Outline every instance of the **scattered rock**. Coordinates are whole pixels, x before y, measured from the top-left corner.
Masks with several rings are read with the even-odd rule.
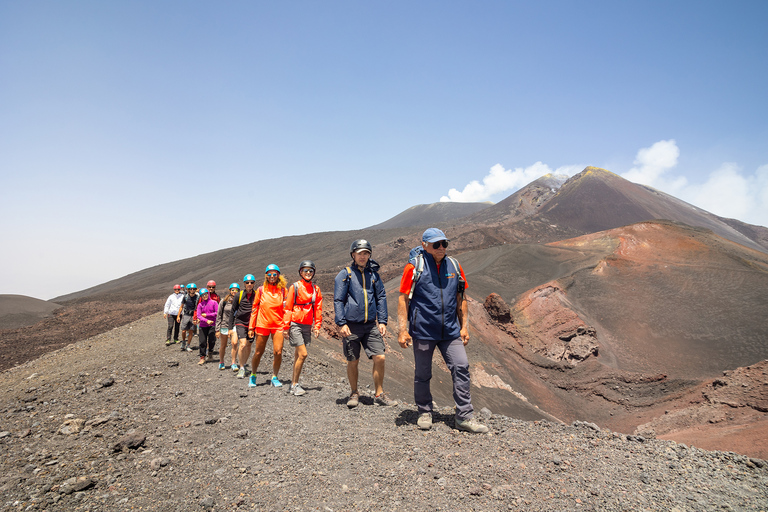
[[[136,449],[143,445],[147,437],[139,433],[132,433],[124,436],[118,442],[114,444],[112,450],[115,452],[122,451],[126,451],[132,449]]]
[[[504,324],[511,322],[511,311],[509,307],[501,296],[495,293],[491,293],[486,298],[483,305],[485,309],[493,320],[499,323]]]
[[[59,428],[57,432],[63,435],[71,435],[79,433],[83,428],[85,424],[85,420],[80,418],[73,418],[65,421]]]

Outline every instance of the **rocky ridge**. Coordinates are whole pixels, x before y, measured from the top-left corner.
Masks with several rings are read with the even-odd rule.
[[[164,320],[158,313],[48,354],[0,374],[1,510],[348,510],[397,510],[429,507],[435,510],[633,510],[764,510],[768,508],[768,466],[765,461],[729,452],[707,451],[672,442],[602,430],[592,423],[527,422],[496,415],[486,409],[476,412],[491,428],[490,434],[472,435],[454,429],[452,404],[441,403],[432,431],[417,430],[415,408],[404,395],[399,406],[388,408],[375,406],[369,394],[355,410],[346,408],[347,386],[343,364],[312,349],[301,380],[308,394],[297,398],[266,384],[272,359],[264,357],[256,389],[250,389],[229,370],[219,371],[216,364],[197,365],[198,356],[164,346]],[[286,349],[281,377],[287,377],[293,355]],[[369,380],[369,365],[364,362],[361,369],[361,389]]]

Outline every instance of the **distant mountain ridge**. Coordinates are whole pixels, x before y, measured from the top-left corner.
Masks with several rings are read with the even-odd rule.
[[[581,234],[591,233],[651,220],[669,220],[708,229],[725,238],[754,249],[768,252],[768,228],[744,223],[733,219],[722,218],[651,187],[633,183],[607,170],[589,166],[580,173],[568,179],[556,190],[543,176],[494,206],[463,219],[466,224],[489,224],[512,223],[531,218],[540,220],[555,227],[565,228]]]
[[[50,301],[46,301],[27,296],[7,294],[9,295],[0,295],[0,329],[14,329],[31,325],[51,316],[55,310],[60,309],[61,305]]]
[[[486,209],[494,204],[490,202],[469,202],[465,203],[455,202],[439,202],[435,203],[416,205],[385,221],[365,229],[383,229],[426,226],[448,222],[456,221],[467,216]]]

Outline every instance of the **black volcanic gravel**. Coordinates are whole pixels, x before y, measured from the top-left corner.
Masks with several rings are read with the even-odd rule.
[[[214,362],[199,367],[197,353],[182,353],[178,346],[164,347],[165,321],[157,314],[62,349],[0,374],[0,510],[309,510],[330,511],[353,510],[768,510],[768,466],[764,461],[726,452],[710,452],[671,442],[612,433],[585,422],[569,426],[545,422],[526,422],[479,411],[492,432],[478,436],[454,430],[452,407],[441,408],[432,431],[417,430],[415,406],[406,402],[389,409],[373,405],[372,396],[364,396],[356,410],[345,407],[348,391],[343,364],[311,353],[301,380],[308,393],[300,398],[266,385],[272,357],[264,356],[257,388],[251,389],[230,370],[220,371]],[[286,347],[281,375],[286,385],[293,354]],[[361,366],[361,390],[369,382],[368,367]]]

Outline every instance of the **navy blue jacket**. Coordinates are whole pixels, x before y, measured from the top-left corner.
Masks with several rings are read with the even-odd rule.
[[[388,320],[388,313],[385,288],[378,274],[379,265],[370,259],[362,274],[354,263],[351,266],[341,270],[335,279],[334,288],[334,301],[335,323],[340,326],[344,325],[348,322],[359,323],[365,323],[375,321],[379,323],[386,324]],[[347,271],[349,267],[351,273]]]
[[[458,321],[458,302],[457,297],[460,274],[460,268],[454,268],[453,262],[449,258],[445,257],[441,263],[439,274],[435,258],[425,251],[424,256],[424,270],[415,285],[413,295],[409,303],[409,333],[413,339],[436,341],[456,339],[460,337],[460,325]]]

